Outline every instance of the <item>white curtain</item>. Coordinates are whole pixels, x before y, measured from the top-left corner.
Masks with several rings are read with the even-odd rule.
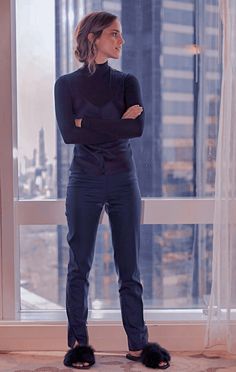
[[[235,314],[236,304],[236,214],[235,206],[236,186],[236,0],[220,0],[219,5],[219,10],[223,26],[222,31],[223,44],[222,48],[223,66],[219,128],[216,161],[215,196],[214,226],[213,224],[213,251],[212,286],[209,304],[209,308],[205,339],[205,347],[209,348],[216,345],[222,345],[229,352],[236,354],[236,318]]]

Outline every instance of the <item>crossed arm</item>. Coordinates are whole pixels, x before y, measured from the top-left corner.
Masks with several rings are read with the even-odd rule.
[[[73,114],[72,99],[68,83],[64,77],[59,78],[56,82],[54,87],[55,107],[56,117],[61,134],[65,143],[70,144],[95,144],[112,141],[123,138],[131,138],[141,136],[143,132],[144,122],[144,114],[142,106],[141,95],[138,80],[132,75],[128,75],[125,80],[125,101],[127,109],[121,119],[101,119],[88,117],[84,117],[79,119],[74,119]]]

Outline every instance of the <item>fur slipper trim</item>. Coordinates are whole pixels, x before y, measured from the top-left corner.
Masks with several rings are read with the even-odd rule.
[[[127,355],[126,353],[126,358],[133,361],[137,362],[141,362],[141,356],[134,356],[129,353]]]
[[[150,368],[165,369],[169,367],[169,362],[171,359],[169,352],[158,344],[156,343],[148,343],[143,349],[141,355],[141,360],[142,362],[145,366]],[[160,365],[163,361],[166,365]]]
[[[64,362],[63,362],[65,366],[70,367],[79,368],[73,364],[80,363],[87,363],[90,365],[88,366],[81,367],[78,369],[87,369],[95,363],[94,349],[89,345],[78,345],[70,350],[69,349],[64,358]]]

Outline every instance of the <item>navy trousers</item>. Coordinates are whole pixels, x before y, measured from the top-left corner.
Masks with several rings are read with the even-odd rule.
[[[142,297],[143,289],[140,279],[139,263],[141,195],[135,170],[127,172],[111,175],[105,175],[93,176],[72,172],[69,178],[66,200],[66,213],[68,225],[68,233],[67,238],[69,246],[69,257],[66,288],[66,308],[68,320],[68,346],[72,348],[77,340],[80,345],[86,345],[89,341],[87,329],[89,276],[94,256],[95,242],[101,212],[104,205],[109,218],[114,254],[114,262],[118,277],[119,295],[123,325],[127,336],[129,350],[141,350],[148,341],[148,331],[143,318],[143,306]]]

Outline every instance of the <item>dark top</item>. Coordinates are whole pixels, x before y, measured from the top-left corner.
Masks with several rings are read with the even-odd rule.
[[[85,174],[95,175],[119,173],[135,169],[131,146],[129,138],[138,137],[142,135],[144,126],[144,111],[135,119],[120,119],[125,112],[131,105],[140,104],[143,108],[139,84],[137,79],[134,75],[125,73],[112,68],[106,62],[102,64],[96,64],[96,70],[94,74],[90,75],[87,64],[71,73],[61,76],[56,80],[54,88],[56,118],[62,136],[65,143],[70,144],[75,144],[74,151],[74,155],[70,170]],[[75,118],[82,118],[81,128],[75,126],[74,122]]]

